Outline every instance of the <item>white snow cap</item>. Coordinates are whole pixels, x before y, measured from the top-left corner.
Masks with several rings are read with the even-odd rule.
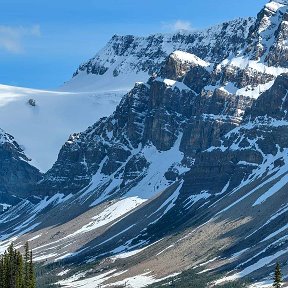
[[[265,6],[265,8],[275,13],[276,12],[280,9],[286,6],[287,4],[288,6],[288,0],[270,0]]]
[[[273,2],[285,5],[288,5],[288,0],[270,0],[269,4],[270,3]]]
[[[174,51],[172,54],[172,56],[179,60],[183,62],[189,62],[189,63],[201,66],[206,67],[210,65],[211,64],[207,62],[196,56],[196,55],[181,51],[177,50],[179,51]]]

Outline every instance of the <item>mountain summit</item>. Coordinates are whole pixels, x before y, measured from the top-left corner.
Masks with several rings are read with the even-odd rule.
[[[262,62],[267,63],[268,66],[287,67],[287,45],[288,29],[287,22],[288,16],[287,12],[288,8],[287,6],[288,2],[286,1],[271,1],[267,4],[266,4],[262,11],[258,14],[256,22],[250,31],[248,38],[248,44],[244,54],[250,54],[253,60],[259,60]]]
[[[279,4],[288,5],[288,1],[286,0],[270,0],[269,4],[270,3],[278,3]]]
[[[265,281],[268,286],[276,263],[280,262],[287,280],[288,232],[288,183],[288,89],[286,1],[270,1],[255,18],[233,20],[202,31],[145,37],[127,36],[114,36],[97,55],[79,67],[72,78],[63,88],[68,90],[85,84],[87,89],[123,89],[131,88],[123,97],[113,113],[94,122],[85,131],[72,133],[60,150],[56,163],[45,173],[41,174],[26,163],[20,146],[4,132],[2,139],[10,139],[5,147],[11,152],[7,160],[33,172],[26,190],[17,203],[5,203],[13,206],[0,216],[1,242],[2,248],[11,240],[19,247],[29,239],[34,247],[36,261],[47,263],[58,261],[59,265],[51,265],[51,270],[62,287],[92,287],[99,285],[142,287],[162,280],[161,285],[197,272],[206,279],[217,278],[215,285],[242,279],[254,282]],[[10,199],[20,187],[3,191]],[[7,165],[15,175],[13,165]],[[0,151],[0,157],[8,153]]]

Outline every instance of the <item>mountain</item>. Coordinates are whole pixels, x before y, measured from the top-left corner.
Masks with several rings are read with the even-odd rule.
[[[207,61],[220,62],[228,57],[231,52],[235,52],[241,50],[249,32],[249,29],[254,22],[254,18],[232,20],[202,31],[188,32],[180,32],[173,34],[161,34],[151,35],[147,37],[139,37],[131,35],[123,36],[114,35],[104,48],[88,61],[79,66],[72,79],[64,84],[63,90],[73,91],[78,90],[80,85],[82,91],[84,85],[86,90],[101,90],[125,88],[132,89],[135,82],[144,81],[148,81],[148,76],[154,73],[158,73],[166,59],[170,54],[177,50],[188,52],[194,54]]]
[[[284,275],[287,280],[288,232],[288,199],[287,194],[288,156],[288,105],[287,30],[288,0],[268,2],[255,19],[240,19],[222,24],[204,31],[166,35],[155,35],[148,37],[114,36],[104,49],[77,70],[73,77],[62,89],[72,89],[81,82],[88,89],[107,89],[108,78],[114,88],[125,78],[121,90],[133,80],[140,81],[123,97],[113,113],[99,120],[80,133],[73,133],[63,145],[53,166],[30,186],[30,194],[39,198],[37,202],[27,198],[0,215],[1,249],[5,249],[12,239],[19,248],[28,240],[34,248],[35,260],[43,263],[60,262],[50,268],[62,287],[94,287],[101,284],[106,285],[140,287],[157,282],[181,278],[181,272],[192,269],[205,278],[213,277],[216,285],[243,278],[260,284],[250,287],[267,287],[271,281],[276,261],[280,262]]]
[[[1,129],[0,130],[0,199],[0,211],[5,210],[11,205],[14,205],[20,202],[23,198],[29,198],[32,185],[41,179],[41,174],[39,170],[29,164],[30,159],[24,154],[23,150],[11,135],[8,134]]]

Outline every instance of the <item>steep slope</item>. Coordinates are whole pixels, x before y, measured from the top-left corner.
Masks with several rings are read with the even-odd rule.
[[[43,199],[35,205],[26,199],[0,216],[2,249],[12,238],[19,247],[27,240],[31,241],[37,261],[60,261],[67,270],[60,272],[64,279],[60,282],[63,287],[93,287],[100,284],[122,285],[126,282],[134,287],[144,287],[146,284],[193,267],[212,274],[229,273],[217,283],[244,277],[259,280],[270,278],[276,261],[280,261],[286,278],[288,270],[286,259],[288,255],[287,226],[287,194],[288,76],[285,64],[281,61],[286,54],[286,35],[281,45],[283,53],[275,61],[271,59],[278,38],[276,31],[281,30],[284,36],[288,2],[282,0],[269,2],[258,15],[245,40],[239,47],[227,36],[231,41],[230,52],[224,55],[212,54],[213,58],[202,57],[183,51],[174,51],[163,63],[146,83],[137,83],[131,91],[125,95],[112,115],[100,120],[83,132],[72,134],[61,149],[56,162],[33,189]],[[95,73],[105,75],[104,70],[97,63]],[[82,273],[75,274],[75,264],[83,269]],[[263,47],[264,54],[258,53],[257,47]],[[85,76],[85,67],[72,82],[80,75]],[[136,279],[143,280],[135,286]]]
[[[275,0],[276,1],[271,0],[258,15],[257,20],[253,27],[250,31],[248,38],[249,39],[247,47],[244,54],[253,54],[253,60],[260,60],[265,63],[269,66],[282,67],[287,68],[287,46],[286,44],[288,28],[287,23],[287,1]]]
[[[265,227],[265,223],[283,217],[287,203],[283,199],[285,184],[274,187],[277,179],[285,177],[287,165],[283,156],[286,141],[282,137],[287,134],[287,123],[282,114],[274,111],[285,111],[287,103],[280,100],[287,89],[287,75],[278,77],[272,87],[253,104],[251,99],[232,95],[216,89],[212,97],[198,95],[188,88],[179,89],[183,83],[158,78],[150,80],[148,84],[138,84],[122,101],[112,116],[102,120],[86,131],[71,138],[64,146],[55,165],[45,176],[40,190],[47,189],[46,193],[56,194],[50,200],[46,198],[32,214],[27,213],[30,204],[25,204],[25,228],[37,226],[37,231],[17,241],[35,237],[36,259],[64,259],[69,262],[92,262],[102,257],[133,250],[133,253],[109,265],[112,274],[116,268],[118,272],[107,282],[114,282],[140,274],[143,269],[153,269],[153,277],[162,277],[217,257],[222,260],[210,262],[208,269],[229,270],[236,267],[240,270],[254,272],[247,268],[266,258],[269,263],[276,258],[268,256],[277,251],[281,251],[275,256],[280,259],[286,255],[285,246],[279,244],[272,250],[274,238],[286,234],[285,221]],[[9,211],[11,220],[2,221],[2,227],[6,227],[4,239],[19,233],[19,222],[12,216],[20,210],[17,206]],[[267,199],[263,185],[275,191],[274,206],[268,209],[264,200],[262,214],[253,208],[258,199]],[[265,122],[256,117],[271,99],[275,105],[267,105]],[[124,262],[129,271],[116,278]],[[167,258],[173,257],[177,266],[166,266]],[[259,271],[256,264],[256,276],[261,278],[268,270]],[[255,238],[243,241],[249,235],[260,228]],[[242,111],[250,106],[244,120],[238,111]],[[136,249],[144,247],[151,243],[157,243],[142,251]],[[258,225],[260,219],[266,232],[264,233]],[[134,260],[124,258],[135,253]],[[177,257],[173,248],[177,242]],[[263,240],[268,237],[263,243],[259,242],[259,234]],[[233,275],[233,279],[239,277],[242,273]],[[267,116],[279,115],[273,119]],[[154,259],[155,252],[160,254]],[[172,71],[166,67],[163,71]],[[64,217],[63,211],[69,211]],[[260,250],[262,259],[257,254]],[[73,280],[67,280],[70,285]]]
[[[157,77],[149,80],[147,84],[137,84],[122,100],[113,115],[100,121],[82,133],[72,135],[60,151],[58,159],[51,169],[47,172],[39,187],[39,192],[43,191],[45,195],[59,193],[74,193],[86,187],[88,191],[99,190],[99,180],[101,185],[108,186],[103,195],[117,194],[119,189],[136,185],[145,176],[149,178],[150,165],[153,161],[151,154],[160,159],[161,155],[157,156],[158,151],[168,151],[174,147],[175,155],[170,160],[166,160],[162,171],[150,171],[159,175],[150,185],[160,188],[158,181],[163,177],[163,184],[177,179],[177,174],[191,167],[195,155],[220,141],[220,135],[224,134],[233,128],[241,119],[244,109],[252,105],[251,99],[241,96],[234,96],[217,88],[212,95],[206,94],[197,94],[187,86],[194,85],[194,79],[186,85],[174,80]],[[163,77],[166,71],[178,73],[178,65],[171,64],[176,54],[172,54],[162,72]],[[208,69],[202,62],[195,64],[192,60],[191,69]],[[152,194],[147,192],[152,188],[146,187],[142,193]],[[175,60],[180,65],[182,60]],[[182,152],[185,156],[183,159]]]
[[[14,205],[22,200],[22,198],[26,198],[30,196],[31,186],[41,179],[41,175],[39,171],[28,163],[31,159],[27,158],[22,149],[15,140],[12,136],[6,133],[0,128],[0,211],[5,210],[10,206],[8,205]]]
[[[288,75],[280,75],[276,80],[273,86],[259,97],[247,112],[242,124],[226,133],[220,138],[219,144],[211,147],[195,156],[195,163],[188,172],[181,176],[159,196],[154,198],[120,220],[104,230],[98,230],[101,217],[94,217],[93,221],[84,226],[76,234],[94,235],[95,239],[83,246],[66,261],[94,261],[99,257],[107,256],[106,260],[97,265],[97,269],[91,269],[90,276],[94,273],[99,276],[92,277],[89,283],[133,283],[132,278],[145,272],[142,276],[148,284],[152,275],[160,278],[178,272],[188,267],[201,267],[207,271],[215,272],[234,271],[229,275],[216,283],[249,276],[255,279],[271,278],[276,260],[281,262],[284,272],[287,268],[286,259],[288,254],[287,239],[287,175],[288,171],[287,158],[287,117],[285,112],[288,103],[285,97],[288,87]],[[110,273],[108,277],[98,272],[108,265]],[[70,279],[61,283],[70,285],[74,280]],[[85,282],[75,281],[75,287]],[[115,259],[108,256],[120,253]],[[174,265],[170,265],[169,259],[173,259]],[[134,252],[121,254],[130,250]]]
[[[113,36],[104,48],[91,59],[81,65],[74,74],[72,79],[61,88],[65,91],[84,89],[90,91],[96,89],[101,90],[112,89],[127,88],[132,89],[135,81],[142,81],[146,82],[150,75],[154,73],[158,73],[165,59],[173,52],[177,50],[185,51],[194,54],[207,61],[212,61],[218,63],[225,59],[229,54],[241,50],[249,32],[249,29],[254,22],[255,18],[239,19],[221,24],[202,31],[190,32],[181,32],[173,34],[157,34],[146,37],[138,37],[130,35],[124,36]]]

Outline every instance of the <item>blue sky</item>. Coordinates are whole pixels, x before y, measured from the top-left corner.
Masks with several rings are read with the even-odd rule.
[[[1,0],[0,37],[0,57],[1,61],[0,78],[0,83],[11,85],[39,88],[53,88],[59,86],[65,81],[69,79],[80,63],[92,57],[115,34],[125,34],[146,35],[161,32],[170,32],[180,28],[195,29],[201,29],[221,22],[239,17],[255,16],[268,0],[154,0],[148,0],[142,1],[138,0],[57,0]]]

